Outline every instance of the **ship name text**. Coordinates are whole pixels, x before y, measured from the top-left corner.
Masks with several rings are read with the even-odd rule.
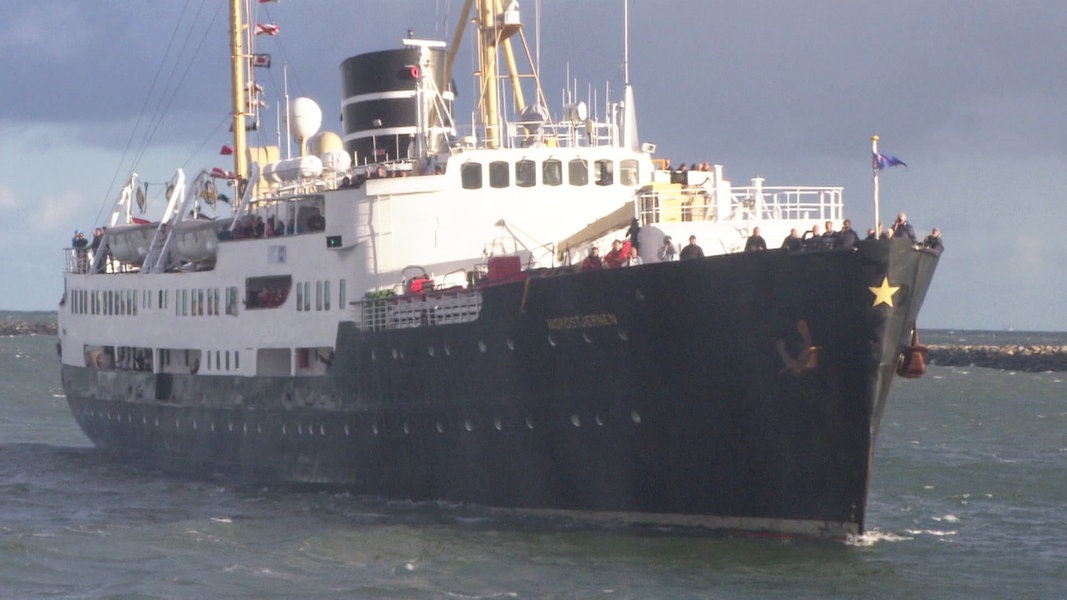
[[[546,319],[546,323],[549,330],[565,330],[603,327],[617,325],[618,321],[616,315],[612,313],[599,313],[595,314],[579,315],[558,317]]]

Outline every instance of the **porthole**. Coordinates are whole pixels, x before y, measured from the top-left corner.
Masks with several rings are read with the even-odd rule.
[[[392,349],[392,358],[395,360],[397,360],[399,356],[399,353],[396,348]]]
[[[433,346],[429,346],[427,349],[428,356],[433,357],[435,356],[435,349]]]
[[[480,352],[485,353],[487,352],[487,346],[485,342],[483,341],[479,341],[478,346]]]
[[[502,427],[503,428],[501,419],[498,418],[494,420],[494,428],[499,431],[502,431]]]
[[[619,329],[617,333],[618,336],[620,340],[624,341],[628,341],[630,336],[629,335],[628,331],[624,329]]]
[[[372,425],[372,431],[374,435],[378,435],[379,433],[379,429],[376,423],[375,425]]]
[[[583,339],[586,343],[592,343],[593,340],[591,334],[587,331],[583,331],[582,335]]]
[[[447,356],[451,356],[452,352],[452,350],[449,344],[444,344],[443,348],[445,353]]]
[[[641,417],[639,413],[635,410],[631,412],[631,417],[632,421],[636,424],[640,424],[641,422]]]
[[[285,435],[287,434],[287,425],[283,423],[281,430],[282,434]]]
[[[580,419],[578,415],[574,414],[572,415],[571,416],[571,423],[576,427],[580,427]]]
[[[555,347],[557,344],[557,342],[553,335],[549,334],[547,337],[548,342],[551,346]]]
[[[436,429],[438,433],[444,433],[445,429],[442,423],[437,421],[436,425]]]
[[[595,417],[595,421],[597,425],[602,427],[605,423],[605,419],[599,414],[598,413]]]
[[[405,422],[402,427],[402,429],[405,435],[410,434],[410,429],[409,424]]]
[[[515,344],[514,340],[509,337],[509,338],[506,339],[506,344],[509,349],[509,350],[514,351],[515,349]]]
[[[373,348],[372,350],[371,348],[370,357],[372,361],[376,361],[376,352]]]
[[[344,428],[344,432],[346,436],[350,436],[350,426],[347,424],[345,424]]]
[[[319,430],[321,436],[325,436],[326,434],[324,426],[321,424],[320,423]]]
[[[526,425],[529,430],[533,430],[535,426],[533,421],[532,418],[528,417],[525,420]]]
[[[472,432],[474,427],[473,428],[473,424],[470,419],[466,419],[464,422],[464,427],[468,432]]]

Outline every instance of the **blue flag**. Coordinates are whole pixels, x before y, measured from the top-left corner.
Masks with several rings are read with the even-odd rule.
[[[898,166],[904,166],[906,169],[908,165],[903,161],[894,156],[878,153],[874,153],[872,157],[872,165],[875,170],[882,170],[887,167]]]

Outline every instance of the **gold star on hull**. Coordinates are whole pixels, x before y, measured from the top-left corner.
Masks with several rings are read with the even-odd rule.
[[[890,307],[893,307],[893,296],[900,288],[900,286],[891,286],[888,281],[888,277],[885,276],[880,286],[867,288],[875,295],[872,307],[876,307],[883,303]]]

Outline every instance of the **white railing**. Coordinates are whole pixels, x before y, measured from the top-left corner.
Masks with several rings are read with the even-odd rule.
[[[519,148],[547,144],[557,147],[600,147],[617,145],[617,130],[610,122],[572,122],[568,121],[556,122],[541,122],[507,121],[501,127],[500,144],[501,148]],[[475,127],[468,125],[456,127],[456,136],[451,145],[455,148],[476,149],[485,148],[486,127],[479,125]],[[593,126],[587,129],[587,124]]]
[[[800,186],[762,187],[748,187],[732,188],[733,203],[753,212],[763,219],[788,221],[814,219],[840,221],[843,217],[843,187]]]
[[[842,187],[807,187],[803,186],[777,187],[754,186],[728,188],[728,197],[722,198],[724,190],[713,186],[679,185],[665,188],[646,188],[639,193],[639,211],[642,222],[648,224],[672,222],[727,221],[751,220],[772,221],[842,220],[844,212]]]
[[[379,299],[365,300],[352,303],[351,312],[357,327],[363,331],[401,329],[471,322],[477,320],[482,306],[481,292],[474,290],[456,290],[431,293],[388,297]]]

